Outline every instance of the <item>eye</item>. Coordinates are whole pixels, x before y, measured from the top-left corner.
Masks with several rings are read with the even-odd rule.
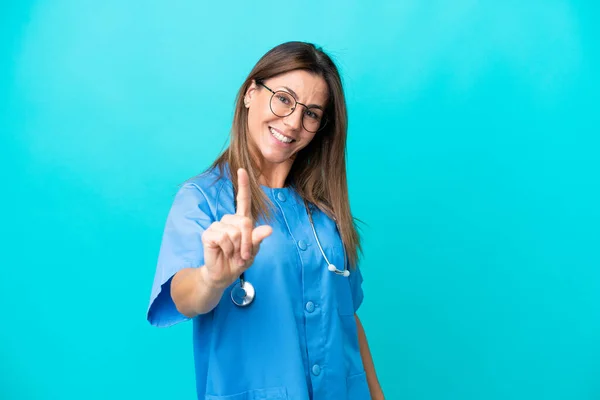
[[[286,105],[291,105],[292,103],[292,99],[291,101],[290,95],[287,94],[282,92],[278,92],[275,97],[283,104]]]
[[[305,115],[306,115],[310,118],[316,120],[320,120],[320,115],[319,115],[314,112],[310,110],[306,110]]]

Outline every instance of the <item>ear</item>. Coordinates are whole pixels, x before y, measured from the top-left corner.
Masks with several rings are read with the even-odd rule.
[[[253,79],[245,94],[244,99],[244,103],[247,109],[249,107],[250,103],[258,88],[258,86],[255,81]]]

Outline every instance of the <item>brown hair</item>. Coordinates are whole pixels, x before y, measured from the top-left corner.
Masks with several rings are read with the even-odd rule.
[[[257,173],[259,168],[250,153],[248,138],[248,112],[243,102],[245,94],[252,83],[257,83],[284,73],[296,70],[304,70],[321,76],[327,84],[329,91],[328,103],[324,112],[328,121],[322,130],[317,133],[309,144],[298,152],[285,183],[294,187],[301,197],[313,204],[336,221],[352,270],[358,263],[358,254],[361,250],[360,239],[349,205],[346,173],[346,151],[347,117],[346,105],[343,87],[337,67],[328,55],[321,49],[310,43],[293,41],[281,44],[268,51],[256,64],[241,87],[237,95],[229,147],[213,163],[212,167],[228,168],[235,192],[237,192],[237,168],[245,168],[248,172],[252,200],[251,211],[254,220],[261,216],[268,220],[272,217],[270,209],[273,205],[260,186]]]

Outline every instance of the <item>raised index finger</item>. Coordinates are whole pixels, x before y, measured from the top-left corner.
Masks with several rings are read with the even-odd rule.
[[[238,182],[238,190],[236,204],[237,202],[236,211],[236,215],[251,217],[251,198],[249,184],[249,178],[247,172],[244,168],[239,168],[237,172]]]

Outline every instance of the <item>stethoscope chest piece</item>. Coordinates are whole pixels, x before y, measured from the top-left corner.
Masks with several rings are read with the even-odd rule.
[[[233,287],[231,291],[231,299],[234,304],[241,307],[247,306],[252,303],[255,297],[255,289],[249,282],[244,279],[244,273],[242,273],[238,282]],[[330,263],[322,247],[318,237],[312,217],[311,211],[307,201],[304,200],[310,224],[317,244],[321,253],[327,264],[328,270],[339,276],[349,277],[350,272],[347,267],[347,262],[345,248],[343,249],[344,261],[344,269],[342,270],[338,269],[334,264]]]
[[[246,306],[252,303],[254,299],[255,295],[255,290],[252,284],[245,280],[243,281],[238,281],[234,286],[231,291],[231,298],[234,304],[238,306]]]

